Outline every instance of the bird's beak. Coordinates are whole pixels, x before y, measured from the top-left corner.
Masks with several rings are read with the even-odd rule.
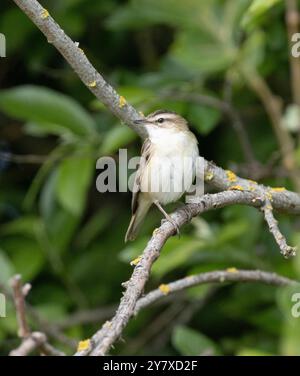
[[[145,117],[144,119],[142,119],[134,120],[133,123],[137,125],[142,125],[147,123],[147,121]]]

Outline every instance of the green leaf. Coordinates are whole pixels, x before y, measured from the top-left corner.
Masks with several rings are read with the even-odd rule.
[[[242,19],[241,24],[244,28],[248,28],[254,25],[257,21],[261,19],[261,17],[275,6],[281,2],[283,1],[281,0],[253,0],[251,4],[248,9],[244,15]]]
[[[111,129],[106,135],[101,146],[100,150],[101,154],[105,155],[108,154],[112,154],[118,150],[119,148],[123,147],[131,142],[137,138],[137,134],[134,132],[129,128],[123,124],[120,124]]]
[[[184,266],[186,262],[188,262],[192,255],[199,251],[206,243],[203,241],[186,236],[182,236],[180,239],[174,238],[169,239],[169,240],[164,247],[164,250],[161,255],[158,263],[154,264],[152,271],[155,276],[161,277],[168,272],[173,270],[180,266]]]
[[[65,157],[66,154],[71,152],[74,149],[72,144],[62,143],[54,149],[49,155],[47,159],[44,163],[40,168],[35,176],[25,197],[24,202],[24,207],[29,211],[33,205],[37,195],[44,181],[53,168],[56,162]]]
[[[181,31],[178,35],[170,51],[170,57],[185,67],[185,68],[195,72],[208,74],[209,73],[214,73],[224,71],[232,65],[237,55],[237,49],[229,42],[218,39],[213,35],[191,31]]]
[[[16,88],[0,91],[0,109],[7,114],[20,120],[34,122],[42,127],[47,124],[48,129],[53,124],[53,132],[57,132],[57,126],[62,126],[68,131],[80,136],[85,136],[95,134],[95,123],[91,116],[83,109],[79,103],[67,96],[53,90],[47,88],[36,86],[20,86]]]
[[[107,25],[112,29],[119,30],[145,28],[145,26],[159,24],[166,24],[171,26],[189,29],[206,30],[210,29],[215,25],[220,27],[224,25],[231,26],[233,20],[235,21],[240,10],[244,8],[245,0],[226,0],[225,4],[221,6],[222,11],[219,13],[220,3],[218,0],[188,0],[184,1],[172,0],[131,0],[127,5],[119,7],[107,21]],[[222,18],[224,14],[224,22],[220,22]]]
[[[148,240],[146,237],[142,237],[140,236],[133,242],[127,243],[123,250],[118,254],[118,258],[123,262],[128,264],[130,262],[140,255],[142,248],[143,250],[146,245]]]
[[[212,355],[217,355],[218,351],[216,346],[213,341],[201,333],[187,327],[183,326],[177,326],[172,334],[172,344],[181,355],[188,356],[198,356],[202,354],[208,353]]]
[[[44,221],[43,225],[39,229],[39,237],[41,241],[41,244],[46,243],[50,243],[46,248],[46,250],[53,248],[59,253],[65,251],[73,236],[80,219],[78,216],[74,216],[71,212],[66,210],[58,204],[56,194],[56,189],[58,178],[58,171],[56,170],[48,178],[42,190],[40,197],[40,208]]]
[[[0,283],[5,284],[7,284],[10,278],[14,275],[15,271],[15,269],[10,259],[9,258],[1,248],[0,251]]]
[[[2,248],[6,253],[11,261],[17,273],[21,274],[24,280],[30,280],[34,278],[42,269],[45,261],[45,255],[41,247],[35,240],[20,236],[11,237],[2,239]]]
[[[276,355],[259,349],[249,348],[242,348],[238,350],[238,352],[234,355],[239,356],[269,356]]]
[[[158,0],[131,0],[128,5],[120,7],[109,19],[107,23],[110,28],[120,30],[127,28],[138,28],[145,27],[145,25],[149,25],[163,23],[175,26],[195,26],[199,25],[199,18],[201,15],[201,10],[203,11],[206,4],[203,0],[187,0],[183,2],[176,0],[166,0],[162,1]]]
[[[1,226],[0,230],[0,234],[3,235],[14,235],[16,234],[21,235],[25,235],[29,237],[34,237],[36,234],[37,229],[40,223],[40,219],[38,217],[31,215],[27,215],[29,216],[24,216],[20,217],[17,219],[9,222]]]
[[[21,49],[26,43],[30,35],[34,30],[34,25],[28,18],[25,14],[19,11],[19,9],[13,7],[6,11],[4,16],[0,25],[0,29],[3,34],[9,37],[9,43],[7,43],[7,56],[12,56],[13,53],[19,49]],[[15,25],[18,25],[18,32],[16,32]],[[2,17],[2,11],[1,14]]]
[[[216,110],[217,109],[207,107],[203,107],[199,105],[193,104],[189,106],[188,117],[195,129],[201,134],[206,135],[214,129],[218,123],[221,117],[220,111]]]
[[[49,135],[58,135],[64,138],[65,139],[70,139],[74,138],[74,134],[71,130],[67,129],[62,125],[47,122],[41,121],[37,122],[29,122],[24,125],[25,132],[30,135],[32,136],[39,137],[43,137]]]
[[[262,63],[264,59],[265,47],[265,33],[259,30],[256,30],[250,34],[241,47],[240,50],[237,63],[244,69],[250,70],[254,70]]]
[[[300,252],[297,252],[295,257],[293,259],[293,266],[295,271],[298,278],[299,280],[300,278]],[[300,249],[300,232],[297,232],[294,236],[292,240],[293,244],[298,248],[296,249]],[[300,152],[300,147],[299,150],[298,148],[299,152]],[[300,160],[299,161],[300,163]]]
[[[105,229],[112,220],[115,214],[111,207],[104,207],[95,214],[91,218],[84,226],[80,231],[76,238],[78,246],[85,248],[96,238],[99,233]]]
[[[58,175],[56,189],[56,193],[58,201],[66,210],[76,216],[80,216],[84,209],[87,194],[92,178],[95,165],[94,159],[88,154],[91,153],[91,149],[85,148],[62,161],[58,168]]]

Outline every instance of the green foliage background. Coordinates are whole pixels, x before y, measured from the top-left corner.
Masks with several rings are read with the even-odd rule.
[[[20,273],[33,287],[27,301],[52,324],[66,323],[75,312],[99,308],[114,308],[121,296],[121,283],[128,279],[132,271],[129,262],[140,253],[160,219],[160,213],[152,210],[137,241],[125,246],[123,240],[130,216],[130,193],[98,193],[95,188],[97,158],[103,155],[118,156],[118,148],[128,148],[129,156],[139,155],[140,142],[132,131],[112,117],[82,84],[59,54],[11,1],[0,1],[0,31],[7,37],[7,58],[0,60],[0,261],[0,282],[5,285],[13,274]],[[217,109],[173,98],[171,93],[206,94],[223,99],[225,82],[231,84],[233,105],[242,115],[256,158],[265,165],[279,149],[265,110],[257,97],[248,86],[245,76],[254,72],[265,78],[274,92],[282,98],[285,107],[292,102],[289,73],[289,52],[283,1],[217,0],[102,0],[41,1],[61,26],[83,49],[92,62],[129,102],[145,113],[160,108],[175,110],[187,118],[199,140],[200,154],[225,168],[239,166],[245,162],[237,136],[226,116]],[[193,288],[157,306],[146,309],[133,319],[124,334],[125,342],[119,342],[113,352],[117,354],[172,354],[195,355],[207,352],[218,354],[251,355],[279,354],[300,355],[300,320],[290,316],[292,290],[257,284],[225,284]],[[283,259],[259,212],[249,207],[230,207],[193,220],[192,224],[184,228],[181,239],[173,238],[169,240],[154,268],[147,290],[189,274],[231,267],[272,271],[296,279],[300,278],[300,256],[288,261]],[[0,354],[6,354],[18,344],[15,314],[12,304],[8,301],[7,318],[0,318]],[[90,337],[106,319],[100,315],[97,323],[69,325],[63,332],[76,340]],[[281,215],[280,223],[291,244],[300,244],[300,218]],[[4,153],[45,156],[41,164],[5,160]],[[289,179],[271,174],[263,183],[293,188]],[[55,340],[51,342],[71,354],[71,349]],[[35,320],[31,320],[32,328],[41,329]],[[300,148],[296,153],[300,161]]]

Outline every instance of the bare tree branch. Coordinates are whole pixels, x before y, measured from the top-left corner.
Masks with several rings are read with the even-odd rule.
[[[299,24],[300,18],[298,8],[297,0],[285,0],[286,10],[286,23],[288,35],[290,51],[289,52],[290,63],[291,73],[290,73],[292,92],[293,98],[293,102],[299,106],[300,106],[300,62],[299,58],[293,56],[291,52],[293,45],[293,41],[292,39],[293,35],[299,32]]]
[[[23,288],[20,275],[17,275],[12,278],[11,282],[16,310],[19,331],[18,333],[19,337],[24,338],[28,337],[30,335],[30,331],[28,325],[26,316],[25,301],[25,291],[23,291]]]
[[[246,192],[252,192],[259,198],[269,197],[273,207],[275,210],[292,214],[300,214],[300,195],[297,193],[289,191],[282,187],[271,188],[247,179],[240,178],[230,171],[222,169],[211,162],[205,161],[205,181],[218,191],[235,189]]]
[[[226,115],[230,121],[232,126],[236,133],[243,152],[246,161],[253,166],[258,163],[255,158],[253,150],[251,145],[249,139],[246,129],[238,112],[234,108],[230,102],[222,100],[212,96],[204,94],[195,93],[187,92],[170,91],[168,92],[164,92],[160,95],[164,98],[171,98],[177,100],[193,103],[210,107],[217,109]]]
[[[164,222],[159,228],[155,230],[152,237],[148,243],[129,281],[123,284],[126,290],[122,298],[118,309],[112,321],[108,322],[92,337],[90,348],[77,353],[77,355],[105,355],[113,343],[118,339],[134,312],[137,300],[143,292],[146,283],[149,277],[152,265],[160,255],[160,251],[167,240],[170,236],[174,235],[174,226],[169,222]],[[196,216],[210,210],[220,208],[234,204],[243,204],[258,207],[262,205],[262,201],[251,192],[231,191],[227,191],[214,194],[208,194],[203,196],[200,203],[194,204],[189,204],[184,207],[179,209],[171,215],[172,218],[179,227],[190,221],[192,217]]]
[[[18,333],[22,340],[20,346],[10,352],[10,356],[25,356],[29,354],[33,351],[39,349],[44,355],[61,356],[65,355],[64,353],[56,349],[49,344],[48,345],[46,334],[39,332],[35,332],[31,333],[27,322],[26,313],[26,307],[25,298],[31,288],[31,285],[27,284],[23,286],[21,280],[21,275],[16,275],[11,279],[11,284],[13,291],[13,295],[15,304],[18,323],[19,329]]]
[[[59,325],[55,325],[44,319],[38,311],[27,302],[25,301],[26,306],[26,310],[27,316],[33,320],[36,328],[37,327],[42,330],[46,335],[67,346],[74,350],[76,349],[78,341],[67,336],[61,331]],[[0,282],[0,290],[4,293],[7,298],[14,302],[14,298],[9,289],[6,285]]]
[[[134,313],[135,315],[142,309],[154,303],[170,294],[178,292],[194,286],[210,283],[240,282],[255,282],[273,285],[276,286],[282,286],[300,283],[299,282],[280,276],[275,273],[266,272],[258,270],[239,270],[235,269],[229,270],[223,271],[214,271],[186,277],[170,283],[152,291],[143,297],[139,299],[136,305]]]
[[[45,334],[40,332],[32,332],[28,337],[23,340],[21,344],[18,348],[13,350],[10,352],[10,356],[26,356],[38,349],[45,355],[52,356],[64,356],[66,355],[62,352],[56,349],[47,342],[47,338]]]
[[[289,173],[290,178],[293,183],[296,190],[300,193],[300,176],[299,169],[297,165],[294,153],[295,149],[295,144],[291,134],[282,125],[282,100],[273,94],[264,78],[260,76],[257,72],[249,72],[244,70],[243,73],[248,84],[260,99],[264,106],[269,118],[280,149],[283,164]]]
[[[51,16],[48,11],[41,6],[37,0],[13,0],[34,23],[42,32],[46,36],[48,43],[53,44],[71,66],[88,89],[117,117],[128,125],[143,138],[145,137],[145,129],[133,123],[134,120],[141,118],[141,115],[117,93],[113,87],[107,83],[101,74],[95,69],[87,58],[83,50],[79,48],[77,43],[73,42],[64,32]]]
[[[285,238],[281,232],[278,226],[278,222],[275,218],[273,214],[273,209],[271,204],[269,200],[266,200],[265,204],[262,206],[261,210],[263,211],[265,219],[268,225],[269,229],[271,233],[274,237],[279,247],[282,254],[285,258],[289,258],[291,256],[295,256],[296,252],[296,247],[292,247],[288,245]]]
[[[48,155],[42,156],[44,155],[19,155],[13,154],[9,152],[1,152],[0,150],[0,160],[2,160],[6,162],[10,162],[26,164],[42,164],[46,162],[48,158]]]

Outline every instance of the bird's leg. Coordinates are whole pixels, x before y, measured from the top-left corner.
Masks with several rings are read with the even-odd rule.
[[[160,211],[163,214],[167,221],[169,221],[174,227],[179,237],[180,237],[180,230],[178,225],[177,224],[163,208],[160,204],[159,201],[155,200],[154,203]]]

